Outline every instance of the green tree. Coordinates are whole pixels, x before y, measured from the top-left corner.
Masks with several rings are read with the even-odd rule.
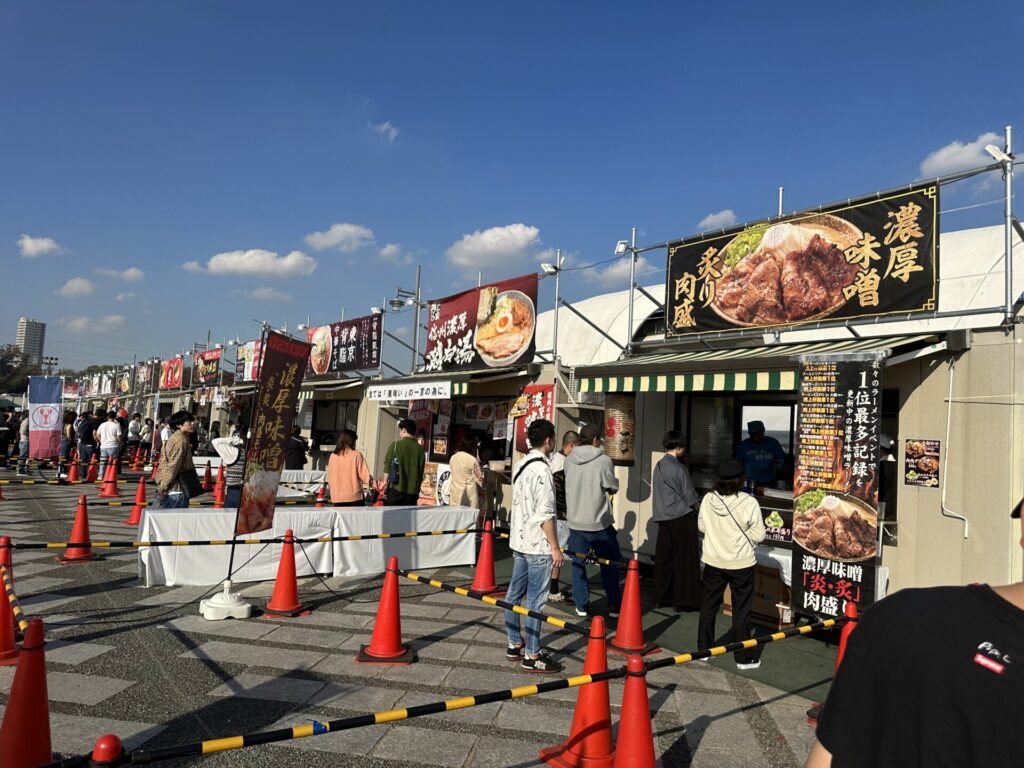
[[[0,392],[15,394],[22,394],[27,391],[29,375],[38,375],[42,373],[40,366],[28,364],[24,359],[17,345],[0,345]]]

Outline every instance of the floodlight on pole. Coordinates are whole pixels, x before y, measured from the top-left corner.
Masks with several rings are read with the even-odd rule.
[[[1010,163],[1013,161],[1013,157],[994,145],[990,144],[985,146],[985,150],[996,162],[1003,163]]]
[[[624,255],[629,249],[630,245],[629,241],[625,240],[621,240],[617,242],[614,252],[615,256],[620,256]]]

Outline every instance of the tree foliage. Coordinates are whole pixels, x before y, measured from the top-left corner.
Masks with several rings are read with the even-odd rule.
[[[33,375],[38,375],[42,373],[40,366],[28,364],[24,359],[17,345],[0,345],[0,392],[14,394],[22,394],[26,392],[28,387],[28,376]]]

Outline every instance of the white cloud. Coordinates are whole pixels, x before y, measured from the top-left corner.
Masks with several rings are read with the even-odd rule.
[[[587,280],[610,290],[629,290],[630,259],[626,256],[620,259],[604,269],[591,269],[581,270],[581,275]],[[639,275],[652,269],[652,264],[643,256],[639,256],[636,261],[635,274]]]
[[[75,277],[68,280],[56,293],[66,297],[75,297],[88,295],[94,292],[94,284],[89,280],[83,277]]]
[[[65,326],[70,332],[78,334],[111,332],[123,329],[126,323],[126,317],[122,315],[107,315],[95,319],[85,316],[79,316],[68,318],[65,322]]]
[[[135,267],[131,267],[123,270],[111,269],[95,269],[96,273],[105,276],[121,280],[125,282],[137,282],[142,280],[144,276],[143,270]]]
[[[378,249],[378,256],[383,261],[395,264],[411,264],[414,260],[412,255],[407,252],[400,244],[394,243],[389,243]]]
[[[65,250],[54,239],[47,237],[34,237],[27,234],[22,234],[17,241],[22,258],[34,258],[51,254],[61,253]]]
[[[540,244],[540,233],[538,228],[520,223],[516,223],[466,234],[445,252],[449,263],[460,267],[478,270],[506,266],[513,262],[536,258],[535,248]]]
[[[116,301],[123,301],[135,298],[136,294],[133,292],[119,292],[116,296]]]
[[[317,261],[301,251],[293,251],[284,256],[280,256],[275,252],[259,249],[218,253],[210,258],[205,266],[196,261],[190,261],[182,265],[183,269],[194,272],[204,272],[221,275],[260,275],[278,277],[308,276],[317,268]]]
[[[701,231],[707,231],[729,227],[733,225],[737,222],[737,217],[734,211],[730,209],[726,209],[706,216],[697,224],[697,229]]]
[[[286,302],[290,302],[293,298],[292,294],[269,287],[262,287],[249,290],[237,290],[232,293],[243,296],[252,300],[265,301]]]
[[[382,137],[389,143],[394,143],[400,133],[400,129],[389,121],[386,121],[381,123],[375,124],[372,127],[375,132]]]
[[[985,144],[994,144],[1001,146],[1001,138],[997,133],[988,132],[978,136],[973,142],[963,142],[956,140],[931,153],[921,162],[920,169],[922,178],[932,178],[954,173],[971,168],[990,164],[995,161],[984,150]]]
[[[373,242],[374,234],[370,228],[361,225],[349,223],[334,223],[325,231],[319,231],[306,235],[304,239],[307,244],[316,251],[320,251],[333,248],[343,252],[350,252]]]

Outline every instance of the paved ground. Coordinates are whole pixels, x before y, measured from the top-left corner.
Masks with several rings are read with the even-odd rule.
[[[521,672],[505,660],[502,613],[478,602],[405,581],[401,588],[403,634],[418,650],[420,662],[408,668],[354,664],[356,647],[370,638],[380,579],[327,579],[331,594],[315,579],[302,580],[299,591],[315,603],[316,611],[301,619],[207,622],[198,615],[198,600],[205,588],[143,588],[136,575],[136,553],[113,550],[100,562],[61,567],[49,550],[15,552],[16,590],[28,615],[47,621],[47,667],[54,749],[67,756],[87,751],[99,735],[114,731],[131,746],[165,746],[428,702],[549,679]],[[811,701],[792,691],[817,694],[827,681],[831,650],[816,640],[799,638],[766,648],[764,667],[755,676],[734,673],[730,659],[659,670],[648,677],[657,753],[663,766],[765,767],[802,765],[812,736],[803,716]],[[506,766],[536,765],[538,748],[558,742],[568,734],[576,692],[571,690],[429,717],[164,764],[215,766]],[[5,486],[0,509],[0,531],[18,541],[66,541],[79,489],[52,486]],[[661,644],[679,652],[692,648],[693,617],[651,612],[644,623]],[[130,539],[133,530],[120,524],[129,508],[94,507],[89,511],[93,538]],[[569,675],[581,672],[585,640],[572,633],[545,632],[545,643],[559,652]],[[439,571],[439,579],[468,585],[472,573],[463,568]],[[242,593],[256,601],[269,595],[271,583],[250,585]],[[786,691],[763,681],[791,668]],[[0,690],[5,704],[13,668],[0,668]],[[611,683],[613,718],[617,718],[623,684]]]

